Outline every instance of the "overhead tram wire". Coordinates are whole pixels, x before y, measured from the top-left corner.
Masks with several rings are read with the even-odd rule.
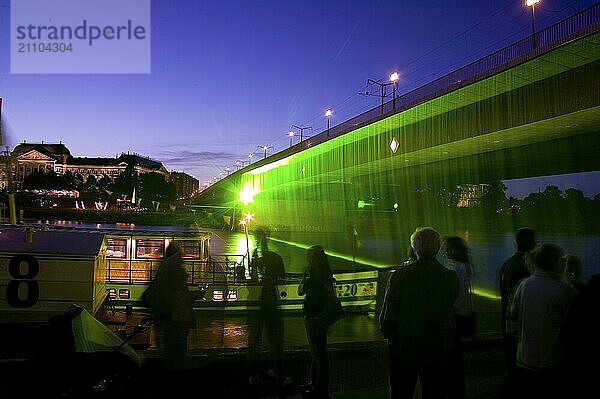
[[[544,3],[539,3],[542,5],[538,5],[536,8],[543,10],[547,12],[554,12],[552,13],[562,12],[568,8],[569,8],[580,2],[582,0],[576,0],[559,10],[551,10],[543,7]]]
[[[491,14],[465,30],[438,46],[432,49],[426,53],[422,55],[407,63],[406,66],[409,66],[417,62],[441,48],[463,36],[467,33],[471,31],[485,22],[514,5],[512,3]],[[339,106],[354,97],[356,96],[353,94],[348,97],[337,105],[332,107],[337,110],[342,111]],[[321,115],[319,115],[304,123],[305,125],[309,125],[313,122],[321,119]],[[413,71],[409,72],[405,71],[401,73],[403,77],[409,76]],[[362,109],[350,116],[351,117],[356,115],[369,109]],[[343,113],[340,120],[345,120],[349,118],[343,118]],[[340,116],[340,112],[336,112],[336,115]],[[404,78],[403,80],[405,83],[406,81]],[[508,25],[507,23],[502,26]],[[366,89],[368,86],[365,86]]]
[[[481,20],[464,31],[456,35],[450,39],[426,53],[407,63],[407,66],[411,65],[446,45],[456,40],[483,23],[497,15],[514,4],[510,4],[491,14],[487,17]],[[355,98],[361,93],[359,92],[348,96],[347,98],[336,104],[331,107],[336,110],[336,117],[341,121],[349,119],[354,116],[366,111],[371,108],[358,107],[354,107],[353,111],[346,116],[344,111],[348,108],[342,106],[342,105]],[[313,125],[317,121],[321,121],[323,115],[316,115],[315,117],[303,123],[303,125]],[[411,72],[402,72],[403,77],[410,75]],[[362,87],[366,89],[370,86],[366,85]],[[321,131],[325,131],[324,127]],[[274,142],[269,143],[274,145]]]

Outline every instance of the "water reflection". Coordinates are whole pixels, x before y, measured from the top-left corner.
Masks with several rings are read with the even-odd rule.
[[[409,243],[408,235],[377,233],[362,234],[358,230],[352,234],[317,232],[272,232],[269,245],[272,250],[280,254],[283,258],[287,273],[298,274],[303,272],[305,265],[305,249],[314,244],[321,244],[331,257],[332,269],[337,272],[362,269],[370,267],[383,267],[397,265],[405,260]],[[471,249],[475,271],[473,282],[476,288],[490,292],[497,292],[497,274],[502,263],[513,254],[515,250],[512,233],[488,234],[464,230],[450,233],[465,237]],[[575,254],[582,258],[584,267],[583,276],[588,277],[593,274],[600,273],[600,263],[595,261],[600,258],[600,235],[538,235],[538,243],[557,243],[568,253]],[[244,232],[213,229],[196,228],[212,232],[211,247],[212,254],[244,254],[252,251],[255,245],[251,228],[249,231],[247,244]],[[39,220],[34,223],[71,227],[113,229],[140,229],[160,231],[174,231],[189,230],[190,228],[178,226],[142,226],[131,224],[103,224],[72,221],[59,221]],[[440,254],[439,261],[445,263],[445,259]]]

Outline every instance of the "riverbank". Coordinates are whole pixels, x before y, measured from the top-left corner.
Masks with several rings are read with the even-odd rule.
[[[197,225],[197,221],[192,212],[179,211],[173,212],[155,212],[145,211],[141,212],[127,211],[108,211],[86,210],[62,209],[23,208],[18,211],[18,222],[22,223],[23,220],[38,220],[41,224],[56,221],[74,221],[90,223],[106,223],[110,224],[127,223],[141,225],[161,225],[188,227]]]

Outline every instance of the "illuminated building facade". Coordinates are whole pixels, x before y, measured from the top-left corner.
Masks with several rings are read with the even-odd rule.
[[[58,174],[63,174],[70,172],[74,175],[80,175],[84,182],[91,176],[100,179],[106,176],[113,180],[130,166],[136,174],[141,174],[154,172],[163,175],[166,180],[170,180],[170,174],[161,162],[135,154],[124,153],[115,158],[93,157],[73,157],[68,149],[62,142],[56,143],[43,143],[22,143],[16,146],[12,153],[15,164],[15,184],[20,187],[25,178],[34,171],[45,172],[53,171]],[[4,162],[0,168],[6,170]]]

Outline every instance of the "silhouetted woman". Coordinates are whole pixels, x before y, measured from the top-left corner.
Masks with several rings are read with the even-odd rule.
[[[192,298],[187,285],[188,274],[184,267],[179,245],[172,241],[165,251],[165,258],[160,265],[155,279],[153,283],[155,291],[153,295],[156,302],[155,306],[159,311],[155,312],[160,332],[160,345],[162,358],[167,369],[180,369],[185,367],[185,360],[187,352],[187,340],[190,329],[195,327]]]
[[[465,386],[464,363],[462,352],[461,338],[471,335],[474,331],[470,331],[470,315],[473,310],[471,294],[471,278],[473,274],[473,270],[471,262],[470,250],[465,240],[457,236],[451,236],[446,239],[446,244],[445,253],[450,262],[449,267],[456,272],[459,282],[459,293],[457,298],[454,303],[454,318],[456,326],[457,336],[457,343],[455,353],[450,357],[449,378],[449,399],[466,398]]]
[[[324,309],[330,295],[332,295],[334,278],[325,253],[321,246],[316,245],[307,249],[307,260],[308,264],[302,281],[298,288],[298,295],[305,295],[303,310],[305,318],[305,326],[308,343],[312,358],[310,374],[312,383],[306,387],[305,397],[324,398],[329,398],[329,362],[327,350],[327,335],[329,324],[324,315]]]

